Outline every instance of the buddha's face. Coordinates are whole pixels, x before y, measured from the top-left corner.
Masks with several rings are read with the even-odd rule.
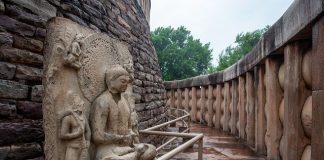
[[[123,75],[119,76],[119,77],[115,79],[110,82],[110,86],[115,92],[120,93],[125,92],[127,88],[128,83],[129,85],[130,80],[129,76],[125,75]]]

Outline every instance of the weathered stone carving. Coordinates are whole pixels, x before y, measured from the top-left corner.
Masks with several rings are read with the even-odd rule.
[[[93,113],[91,121],[93,141],[97,148],[96,159],[100,160],[115,159],[136,160],[134,159],[147,160],[155,158],[155,147],[148,144],[138,144],[138,132],[136,127],[132,127],[136,124],[136,115],[135,110],[130,108],[128,97],[123,95],[127,88],[128,83],[130,82],[130,78],[128,72],[120,66],[114,66],[106,71],[106,81],[108,89],[98,96],[92,104]]]
[[[45,153],[46,159],[65,160],[104,160],[108,159],[147,160],[154,159],[156,155],[156,149],[153,145],[139,143],[139,137],[137,115],[135,108],[135,101],[132,95],[132,84],[134,71],[132,57],[126,46],[120,42],[109,37],[105,34],[96,32],[81,26],[69,20],[59,17],[49,20],[47,36],[47,45],[45,49],[45,60],[44,71],[45,75],[43,80],[44,90],[43,110],[44,116],[45,144]]]
[[[75,69],[80,69],[82,65],[80,61],[81,57],[81,47],[82,43],[81,41],[84,37],[83,35],[79,34],[77,34],[74,40],[70,46],[70,49],[66,55],[65,54],[64,60],[66,64]]]
[[[60,122],[59,138],[61,138],[66,143],[66,147],[65,160],[86,160],[89,158],[88,155],[88,150],[90,143],[90,129],[88,124],[87,119],[83,113],[82,108],[84,103],[79,96],[75,94],[71,91],[68,91],[66,99],[71,102],[69,102],[69,106],[65,106],[72,109],[70,110],[69,110],[61,115]]]

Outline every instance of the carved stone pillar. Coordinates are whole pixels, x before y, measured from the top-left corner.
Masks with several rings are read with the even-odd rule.
[[[191,90],[192,94],[192,103],[191,116],[191,120],[194,122],[196,122],[197,106],[197,91],[196,87],[192,87],[192,92]]]
[[[222,100],[221,89],[222,91],[221,87],[222,88],[220,84],[218,84],[217,87],[216,91],[217,93],[216,100],[215,104],[216,102],[216,114],[215,127],[216,129],[220,129],[220,125],[221,113],[221,104]]]
[[[255,80],[256,92],[257,94],[255,95],[256,111],[256,124],[255,131],[256,151],[260,154],[264,154],[266,153],[265,142],[266,125],[265,110],[265,90],[264,79],[265,73],[264,66],[257,66],[255,70]]]
[[[266,73],[265,78],[266,96],[265,113],[266,115],[267,129],[265,137],[265,141],[267,148],[267,158],[269,159],[273,159],[277,160],[280,159],[279,148],[279,144],[282,134],[282,128],[281,123],[279,117],[279,108],[283,95],[282,91],[279,84],[278,76],[279,66],[279,62],[269,58],[265,60],[266,68],[265,66]]]
[[[177,89],[177,101],[178,105],[177,103],[177,109],[182,109],[182,93],[181,89]],[[177,112],[176,115],[179,116],[179,112]]]
[[[324,19],[323,17],[313,26],[313,40],[312,44],[313,48],[312,63],[312,85],[313,93],[312,91],[313,111],[312,109],[313,115],[312,138],[311,142],[312,148],[311,154],[312,156],[312,160],[320,159],[324,157],[324,136],[323,132],[324,128],[323,121],[324,123],[324,100],[323,102],[324,96],[324,71],[322,67],[324,66],[324,52],[323,54],[324,48]]]
[[[308,142],[302,125],[301,115],[302,111],[306,98],[310,95],[310,91],[307,91],[304,81],[302,77],[302,63],[303,53],[306,47],[304,43],[295,42],[286,46],[284,51],[285,59],[285,72],[284,95],[284,153],[282,158],[285,160],[291,160],[300,159],[303,153],[305,147]]]
[[[237,133],[237,128],[238,116],[238,112],[237,108],[238,104],[238,87],[237,80],[232,80],[232,88],[231,92],[232,96],[232,116],[231,114],[232,120],[230,125],[231,129],[231,133],[232,135],[236,135]]]
[[[224,120],[223,131],[228,132],[229,130],[229,123],[230,115],[229,111],[230,103],[230,89],[229,82],[226,82],[224,86]]]
[[[200,118],[201,116],[200,122],[201,124],[205,124],[206,122],[206,103],[207,105],[206,100],[207,102],[206,95],[206,88],[205,86],[201,86],[200,101],[201,102],[200,105],[200,115],[201,113]]]
[[[185,96],[184,103],[185,110],[189,112],[189,89],[187,88],[186,87],[184,92]]]
[[[213,99],[214,101],[213,94],[213,87],[214,86],[210,85],[208,87],[208,97],[207,106],[208,110],[207,115],[208,113],[208,120],[207,118],[208,126],[211,127],[212,127],[213,123]]]
[[[255,143],[255,110],[254,101],[255,103],[254,96],[254,84],[253,75],[251,72],[247,72],[246,75],[246,104],[247,120],[247,124],[246,128],[247,134],[247,144],[253,147],[255,146],[254,141]]]
[[[245,78],[242,76],[240,76],[239,79],[239,100],[238,104],[239,112],[239,136],[240,138],[245,140],[246,138],[246,130],[245,132],[246,126],[246,113],[245,109],[246,103],[246,99],[245,82]]]

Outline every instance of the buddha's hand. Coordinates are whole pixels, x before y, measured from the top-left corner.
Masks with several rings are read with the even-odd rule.
[[[132,141],[132,135],[130,134],[126,134],[128,135],[123,135],[122,138],[122,142],[127,143],[125,144],[130,144]]]
[[[147,151],[147,146],[146,146],[143,144],[137,144],[139,145],[135,145],[135,151],[140,155],[144,153],[145,151],[146,149]]]

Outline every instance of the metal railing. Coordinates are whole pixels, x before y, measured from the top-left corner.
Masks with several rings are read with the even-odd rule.
[[[140,131],[141,134],[155,135],[164,136],[170,136],[174,138],[172,138],[157,148],[157,151],[161,150],[162,148],[171,143],[179,137],[189,139],[186,142],[173,149],[162,156],[157,158],[157,160],[167,160],[173,157],[179,153],[184,151],[188,148],[192,146],[196,143],[198,142],[198,160],[202,160],[203,158],[203,152],[202,154],[203,148],[203,134],[201,134],[189,133],[190,129],[190,114],[186,111],[181,109],[171,108],[170,109],[172,114],[172,110],[176,110],[176,116],[175,116],[171,114],[169,116],[176,119],[174,119],[169,121]],[[156,130],[174,123],[179,122],[177,121],[182,121],[183,127],[184,125],[186,129],[185,129],[179,133],[175,132],[158,131],[154,131]],[[178,118],[176,118],[180,113],[178,112],[182,112],[182,116]],[[185,121],[187,118],[188,122]]]

